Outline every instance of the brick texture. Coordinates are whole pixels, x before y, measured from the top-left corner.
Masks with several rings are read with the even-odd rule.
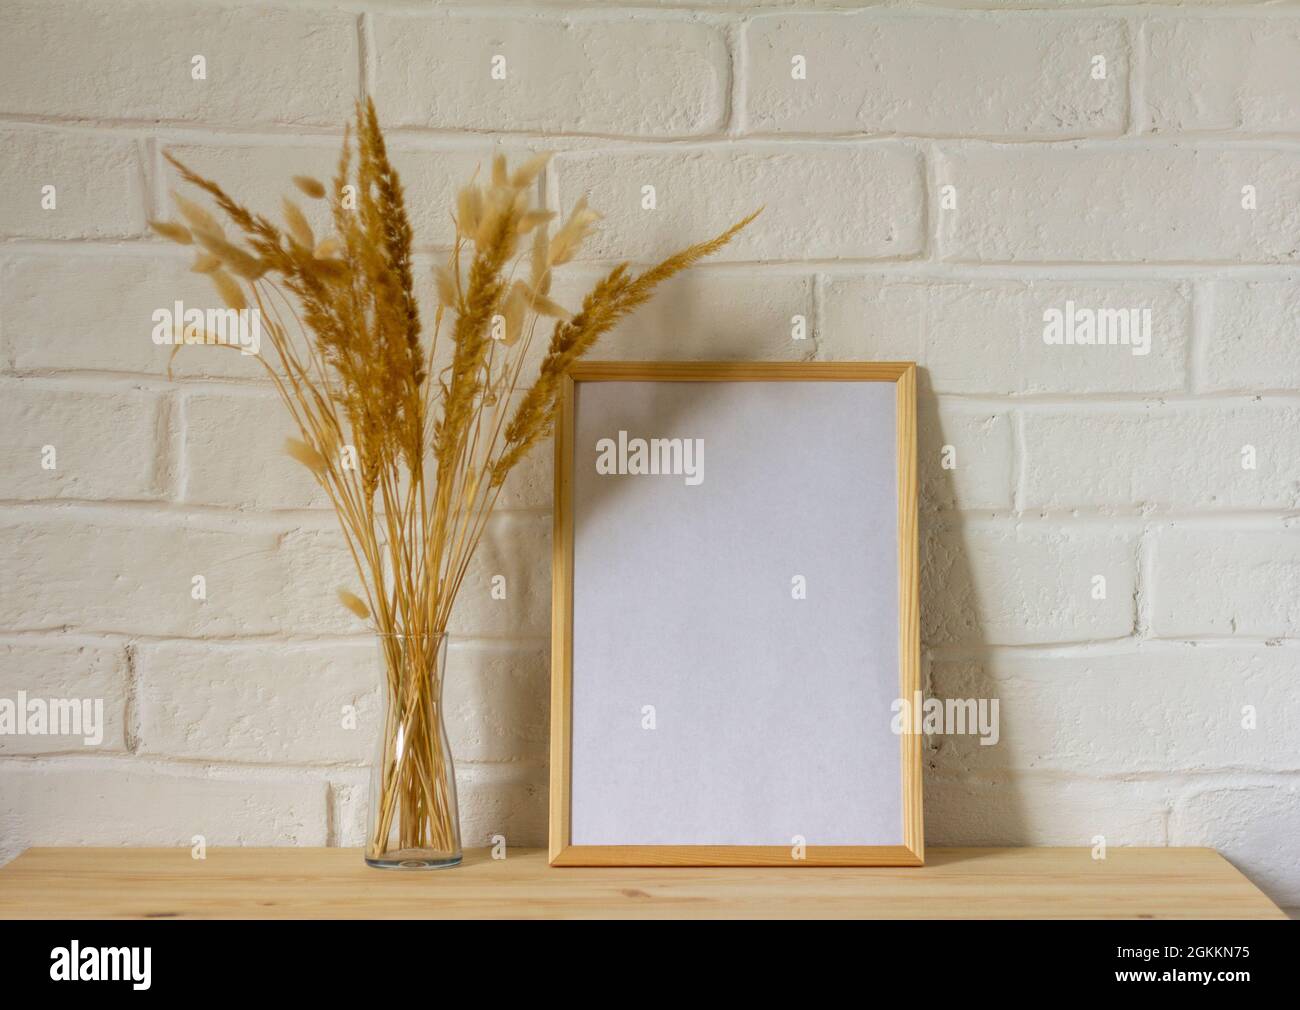
[[[376,657],[365,626],[334,599],[357,579],[325,498],[281,446],[292,429],[260,360],[210,346],[172,349],[152,342],[155,311],[221,304],[187,251],[147,231],[179,185],[169,152],[276,221],[290,193],[323,235],[326,207],[292,190],[292,174],[333,177],[343,126],[359,93],[375,97],[413,220],[421,312],[433,318],[432,270],[453,242],[453,195],[496,154],[556,153],[536,184],[545,206],[564,213],[584,194],[603,215],[597,235],[555,279],[554,297],[571,310],[614,263],[647,264],[762,207],[764,213],[721,255],[674,281],[602,339],[594,354],[616,360],[917,361],[924,664],[935,697],[998,699],[999,740],[942,734],[927,741],[925,807],[930,844],[1215,844],[1285,906],[1298,906],[1294,674],[1300,637],[1300,272],[1300,16],[1284,5],[1117,7],[1105,0],[1031,11],[1023,4],[630,3],[209,0],[12,0],[0,8],[0,303],[0,696],[103,700],[103,740],[92,746],[73,735],[0,735],[0,860],[29,844],[335,844],[361,844],[380,697]],[[466,844],[543,845],[546,833],[552,445],[546,441],[511,474],[453,613],[446,696]],[[1125,321],[1144,344],[1087,341]],[[527,384],[545,352],[545,328],[524,362]],[[1052,342],[1053,320],[1069,318],[1072,343]]]
[[[137,236],[144,232],[146,213],[142,150],[136,141],[92,132],[35,129],[7,129],[0,132],[0,169],[6,182],[0,201],[0,236],[41,239],[104,239]]]
[[[1300,226],[1300,158],[1295,150],[1183,144],[1154,147],[1060,145],[1044,148],[985,145],[945,150],[937,161],[935,177],[942,184],[955,186],[957,209],[939,214],[937,230],[940,253],[945,259],[996,262],[1168,262],[1293,263],[1300,255],[1295,236]],[[1253,186],[1256,210],[1242,206]]]
[[[1257,19],[1198,18],[1154,20],[1147,28],[1146,74],[1143,86],[1147,109],[1146,127],[1157,133],[1216,131],[1294,133],[1300,130],[1300,82],[1294,73],[1296,56],[1300,54],[1300,18]]]
[[[349,112],[358,81],[356,16],[341,12],[258,4],[229,8],[201,2],[135,2],[127,10],[115,3],[54,1],[7,4],[0,16],[0,90],[3,112],[75,119],[179,120],[212,123],[270,123],[335,125]],[[205,60],[201,80],[195,56]]]
[[[1126,39],[1122,23],[1112,20],[1002,16],[997,18],[900,17],[870,12],[851,16],[834,13],[756,17],[746,29],[744,50],[747,64],[744,123],[753,132],[816,134],[890,133],[1008,137],[1051,137],[1118,134],[1125,124],[1127,89]],[[1094,56],[1106,59],[1106,75],[1099,80],[1091,76]]]
[[[513,18],[440,13],[425,17],[381,16],[374,19],[376,96],[397,124],[445,129],[541,131],[639,136],[685,136],[712,132],[722,127],[729,89],[729,61],[722,35],[713,27],[678,18],[524,16]]]

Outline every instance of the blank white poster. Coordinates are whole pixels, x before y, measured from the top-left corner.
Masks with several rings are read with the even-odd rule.
[[[895,845],[903,843],[900,739],[889,728],[899,690],[899,587],[895,384],[869,381],[608,381],[576,384],[573,467],[573,612],[571,842],[575,845],[794,845]]]

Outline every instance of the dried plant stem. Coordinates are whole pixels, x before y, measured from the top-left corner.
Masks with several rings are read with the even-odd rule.
[[[753,215],[709,241],[683,250],[635,276],[621,263],[596,284],[572,317],[549,298],[552,271],[572,259],[599,217],[582,199],[555,231],[529,198],[546,157],[534,158],[511,173],[500,155],[492,163],[490,180],[461,190],[455,208],[456,237],[445,266],[438,270],[439,306],[427,331],[417,309],[411,251],[412,236],[400,179],[390,163],[374,107],[358,105],[355,129],[347,133],[332,186],[298,175],[293,184],[310,199],[328,199],[334,233],[318,243],[308,215],[286,199],[284,230],[231,198],[220,186],[166,155],[184,179],[211,197],[239,238],[229,237],[214,215],[179,195],[176,199],[183,221],[155,223],[160,235],[199,249],[195,269],[209,273],[226,304],[259,312],[274,357],[259,356],[298,433],[285,448],[308,468],[331,503],[360,584],[359,594],[340,590],[340,601],[377,632],[385,671],[384,741],[367,853],[456,849],[454,784],[442,726],[442,650],[453,606],[510,471],[552,428],[561,375],[606,332],[649,297],[658,284],[727,244]],[[520,386],[541,319],[556,319],[534,383]],[[437,366],[444,321],[451,336],[450,362]]]

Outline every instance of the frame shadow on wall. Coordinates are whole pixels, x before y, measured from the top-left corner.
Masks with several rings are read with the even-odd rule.
[[[972,454],[969,447],[949,437],[926,368],[917,366],[918,468],[920,483],[920,574],[922,681],[925,698],[947,703],[999,699],[998,720],[1000,742],[1015,728],[1004,699],[999,698],[998,680],[990,671],[990,646],[984,630],[983,610],[959,508],[958,469],[945,469],[940,463],[945,444],[957,446],[959,468]],[[1029,826],[1013,772],[1002,769],[1002,762],[979,760],[981,750],[997,750],[981,743],[978,734],[927,734],[922,743],[926,842],[935,847],[980,847],[1030,844]]]

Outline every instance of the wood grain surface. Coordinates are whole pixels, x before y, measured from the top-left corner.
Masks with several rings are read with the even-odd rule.
[[[193,860],[187,848],[33,848],[0,870],[0,918],[765,918],[1285,918],[1284,914],[1220,855],[1206,848],[1110,848],[1106,860],[1093,860],[1087,848],[929,849],[925,867],[652,868],[549,867],[545,850],[512,850],[504,860],[493,860],[487,850],[471,850],[460,868],[434,871],[369,870],[357,849],[209,848],[206,860]]]

